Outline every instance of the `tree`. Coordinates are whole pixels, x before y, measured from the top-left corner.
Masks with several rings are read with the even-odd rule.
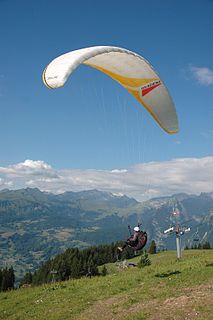
[[[89,270],[92,276],[100,275],[99,274],[98,268],[95,262],[91,257],[88,262]]]
[[[3,277],[2,270],[0,268],[0,292],[2,289],[2,283]]]
[[[9,289],[14,289],[15,277],[13,266],[8,269],[7,267],[1,271],[1,291],[7,291]]]
[[[21,280],[20,282],[20,286],[24,285],[25,284],[31,284],[32,282],[32,278],[33,276],[31,272],[27,272]]]
[[[72,258],[72,263],[70,267],[71,271],[71,275],[70,273],[71,278],[78,278],[80,275],[80,265],[79,261],[75,255],[73,259]]]
[[[14,289],[15,279],[15,275],[13,267],[11,266],[8,271],[9,285],[9,289]]]
[[[157,250],[156,243],[153,239],[151,242],[151,244],[149,249],[149,253],[152,254],[156,254]]]
[[[211,249],[210,243],[209,242],[205,242],[202,247],[204,248],[202,249]]]

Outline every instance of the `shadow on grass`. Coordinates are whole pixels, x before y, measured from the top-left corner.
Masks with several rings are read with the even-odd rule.
[[[213,267],[213,263],[208,263],[207,262],[206,267]]]
[[[177,270],[173,271],[169,271],[165,273],[159,273],[155,274],[155,277],[164,278],[174,275],[182,273],[181,272]]]

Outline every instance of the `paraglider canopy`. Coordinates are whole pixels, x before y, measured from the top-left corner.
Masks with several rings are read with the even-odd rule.
[[[139,55],[126,49],[110,46],[96,46],[72,51],[62,55],[53,60],[45,69],[43,73],[43,83],[49,88],[57,88],[62,87],[75,69],[81,64],[85,64],[97,69],[108,75],[119,83],[125,88],[144,106],[163,129],[170,134],[179,132],[178,121],[175,107],[167,89],[157,73],[150,64],[149,62]]]

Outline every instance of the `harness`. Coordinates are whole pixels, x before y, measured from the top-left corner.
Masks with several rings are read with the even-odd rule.
[[[147,242],[147,233],[144,231],[139,231],[138,233],[137,240],[133,242],[131,242],[131,237],[129,238],[128,245],[135,251],[143,249]]]

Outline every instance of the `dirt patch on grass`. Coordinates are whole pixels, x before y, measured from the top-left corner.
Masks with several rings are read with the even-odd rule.
[[[178,292],[176,297],[167,298],[166,300],[158,299],[154,299],[143,302],[135,303],[133,298],[127,295],[117,296],[104,300],[99,301],[86,309],[87,310],[76,318],[79,320],[90,320],[94,319],[111,320],[137,319],[162,320],[190,320],[197,319],[213,320],[213,284],[209,284],[207,285],[202,285],[190,288],[185,288]]]
[[[101,319],[102,320],[117,319],[122,319],[122,317],[120,318],[121,314],[124,316],[124,311],[122,306],[128,301],[126,297],[120,297],[116,296],[108,299],[99,301],[92,305],[91,307],[87,308],[85,312],[84,312],[79,316],[76,318],[79,320]]]
[[[172,319],[179,320],[186,319],[184,320],[191,319],[212,319],[213,315],[213,285],[202,285],[197,287],[182,289],[182,295],[175,297],[164,300],[160,309],[161,317],[155,317],[151,316],[149,320],[160,319]]]

